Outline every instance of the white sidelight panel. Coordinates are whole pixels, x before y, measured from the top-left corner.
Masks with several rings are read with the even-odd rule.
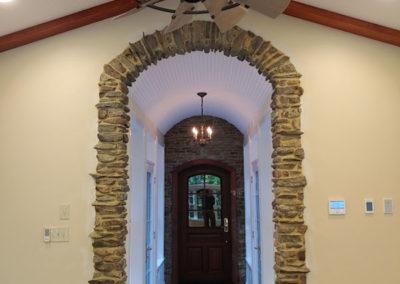
[[[275,276],[273,267],[274,261],[273,225],[272,216],[273,212],[272,205],[273,198],[272,191],[272,170],[271,166],[272,142],[270,132],[270,121],[269,116],[265,116],[253,131],[251,136],[247,137],[247,142],[244,148],[244,169],[245,191],[245,207],[246,229],[246,279],[248,284],[273,284]]]
[[[154,208],[152,203],[153,197],[153,183],[152,181],[153,175],[152,171],[148,170],[146,176],[146,242],[145,246],[146,254],[145,270],[146,278],[146,284],[153,284],[152,278],[152,274],[154,270],[153,260],[154,260],[153,254],[154,248],[154,239],[155,237],[153,227],[154,223],[153,222],[154,215],[153,212]]]
[[[152,284],[158,283],[160,259],[163,259],[164,221],[164,148],[160,143],[159,137],[154,135],[154,131],[149,130],[142,121],[133,115],[131,132],[132,132],[129,148],[130,148],[130,191],[128,195],[128,215],[129,219],[128,246],[128,283],[133,284],[141,283]]]
[[[157,227],[156,229],[157,235],[156,233],[157,243],[157,267],[159,271],[158,274],[160,273],[160,267],[162,267],[164,262],[164,181],[165,171],[164,146],[157,143],[157,162],[156,166],[157,174],[157,207],[156,205],[157,213],[157,218],[156,223]]]
[[[251,179],[250,154],[249,151],[250,147],[250,140],[244,147],[244,187],[245,209],[245,232],[246,264],[247,268],[246,277],[246,284],[253,284],[248,280],[251,279],[252,261],[252,242],[251,238],[252,224],[248,221],[251,220],[251,199],[250,195]]]
[[[273,202],[272,183],[272,159],[271,157],[273,149],[272,145],[271,128],[269,116],[266,116],[264,120],[261,123],[258,132],[258,162],[259,184],[260,212],[260,226],[261,246],[262,284],[275,284],[274,259],[274,247],[273,234],[274,230],[272,200]]]
[[[145,216],[146,205],[145,201],[146,197],[146,140],[144,126],[138,121],[133,119],[132,125],[131,148],[130,187],[130,191],[128,195],[129,209],[129,230],[128,234],[129,242],[129,260],[128,275],[130,284],[145,283],[145,245],[145,219],[142,217]]]
[[[252,163],[253,171],[251,182],[251,197],[252,205],[251,209],[252,223],[252,235],[251,233],[252,241],[251,240],[252,246],[251,248],[252,252],[252,261],[253,265],[252,274],[252,280],[254,284],[262,284],[262,271],[263,269],[261,259],[261,253],[262,249],[261,242],[261,235],[260,202],[260,184],[258,164],[258,159]]]

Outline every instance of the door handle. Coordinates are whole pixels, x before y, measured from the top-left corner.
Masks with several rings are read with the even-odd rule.
[[[228,218],[224,218],[224,231],[225,233],[229,232],[229,219]]]

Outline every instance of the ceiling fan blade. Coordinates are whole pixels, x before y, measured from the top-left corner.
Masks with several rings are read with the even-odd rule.
[[[247,12],[246,8],[241,6],[237,6],[237,7],[222,11],[217,15],[215,16],[214,21],[218,27],[221,33],[224,33],[232,28],[245,16]]]
[[[176,10],[176,11],[170,24],[164,29],[164,33],[168,33],[178,29],[187,24],[191,23],[193,19],[193,15],[184,14],[184,12],[193,10],[195,7],[193,3],[185,2],[181,2]]]
[[[122,18],[132,15],[140,11],[144,8],[146,7],[141,7],[139,8],[135,8],[128,11],[124,13],[119,15],[112,18],[112,20],[116,20]]]
[[[210,15],[215,16],[222,12],[222,8],[229,2],[226,0],[207,0],[203,1],[203,4],[210,13]]]
[[[161,2],[164,0],[151,0],[144,3],[145,4],[140,4],[139,6],[128,11],[124,13],[112,18],[114,20],[115,20],[129,16],[134,14],[137,13],[145,8],[149,5],[155,4],[159,2]]]
[[[257,11],[272,18],[275,18],[282,13],[283,13],[288,6],[291,1],[292,0],[234,0],[237,2],[248,6],[252,9]]]

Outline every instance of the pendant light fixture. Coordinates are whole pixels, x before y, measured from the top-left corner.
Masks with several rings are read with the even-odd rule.
[[[208,126],[205,124],[204,113],[204,97],[208,94],[204,92],[200,92],[196,94],[201,98],[201,123],[199,126],[195,126],[192,128],[193,140],[202,146],[206,145],[212,138],[213,131],[211,127],[212,126]]]

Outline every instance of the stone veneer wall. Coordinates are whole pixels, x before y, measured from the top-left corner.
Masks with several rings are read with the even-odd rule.
[[[96,199],[93,205],[96,211],[95,227],[91,235],[93,242],[95,272],[89,283],[96,284],[126,284],[126,253],[125,246],[127,231],[127,213],[126,202],[129,189],[127,167],[129,158],[127,148],[130,121],[128,103],[128,87],[148,66],[168,57],[193,51],[223,51],[226,56],[233,56],[241,60],[246,60],[272,83],[274,90],[271,107],[272,111],[271,119],[272,125],[273,153],[272,157],[274,202],[273,202],[275,229],[275,268],[277,284],[305,284],[308,270],[305,261],[305,234],[307,227],[304,223],[303,213],[304,209],[303,192],[306,181],[301,169],[304,152],[301,146],[300,115],[301,97],[303,90],[300,85],[300,75],[292,64],[287,56],[253,33],[236,27],[222,34],[213,22],[203,21],[196,21],[166,35],[159,31],[145,36],[140,40],[131,44],[119,55],[105,65],[99,84],[100,101],[97,105],[98,111],[98,136],[99,142],[96,146],[98,163],[94,177],[96,184]]]
[[[193,137],[191,133],[192,126],[201,124],[201,117],[195,116],[181,121],[168,131],[165,136],[165,238],[165,284],[172,284],[172,252],[173,238],[177,237],[172,235],[172,226],[173,222],[172,217],[172,199],[173,195],[172,178],[172,171],[183,163],[198,159],[207,159],[220,161],[235,169],[236,173],[237,207],[237,226],[236,230],[238,233],[238,268],[240,279],[240,283],[245,283],[245,245],[244,192],[243,169],[243,136],[239,130],[233,125],[222,119],[214,117],[206,116],[205,121],[207,125],[213,125],[213,129],[215,134],[211,142],[203,147],[193,142]]]

